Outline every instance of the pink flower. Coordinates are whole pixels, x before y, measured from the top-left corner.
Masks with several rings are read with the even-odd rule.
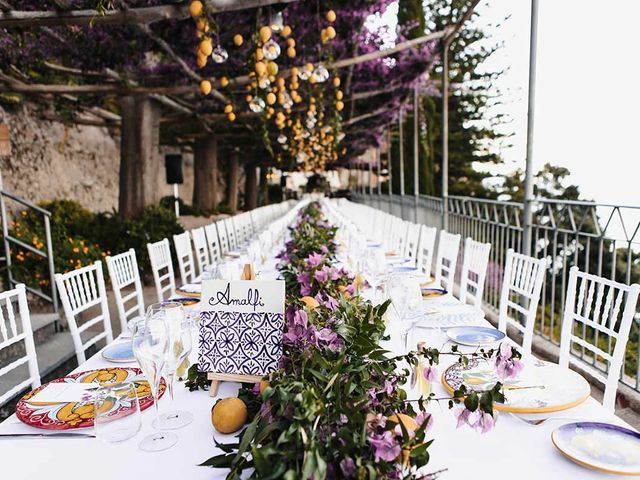
[[[465,424],[478,431],[483,434],[493,429],[495,425],[495,418],[490,414],[479,409],[472,412],[463,406],[453,411],[457,419],[457,428],[458,428]]]
[[[417,423],[419,427],[426,423],[424,430],[425,432],[431,429],[433,425],[433,417],[430,413],[424,412],[420,412],[416,417],[416,423]]]
[[[438,376],[438,372],[436,368],[432,366],[428,366],[423,369],[423,375],[425,379],[429,382],[434,382],[437,380]]]
[[[496,358],[496,374],[499,380],[502,381],[513,378],[516,378],[524,368],[524,364],[518,359],[513,356],[513,348],[508,343],[504,342],[500,346],[499,352]]]
[[[376,463],[381,460],[390,462],[396,459],[401,454],[401,447],[396,440],[393,433],[390,431],[386,431],[382,434],[373,434],[367,438],[373,449],[374,456]]]
[[[317,266],[321,264],[324,259],[324,256],[320,254],[316,253],[312,253],[306,259],[308,267],[312,268]]]
[[[318,270],[314,273],[314,277],[318,282],[323,283],[327,281],[329,277],[327,267],[323,267],[322,269]]]
[[[494,417],[490,414],[482,411],[479,417],[475,424],[476,430],[483,434],[488,432],[493,429],[495,425],[495,421]]]
[[[352,477],[356,470],[356,465],[353,459],[349,457],[347,457],[340,461],[340,468],[345,478],[347,478]]]

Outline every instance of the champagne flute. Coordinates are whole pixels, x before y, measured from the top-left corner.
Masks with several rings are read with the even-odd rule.
[[[366,254],[363,267],[363,273],[367,282],[374,291],[373,301],[376,302],[378,298],[378,293],[379,287],[382,282],[386,267],[383,257],[381,262],[378,253],[383,253],[378,249],[369,249]]]
[[[389,281],[389,295],[392,301],[392,305],[400,321],[401,338],[405,354],[410,350],[408,343],[409,334],[415,324],[423,314],[422,296],[419,281],[413,277],[401,275],[393,275]]]
[[[178,369],[188,356],[192,349],[192,345],[191,322],[187,319],[183,307],[180,303],[170,302],[164,302],[160,307],[165,318],[168,333],[169,343],[166,354],[164,370],[172,405],[174,400],[175,381]],[[159,416],[159,428],[165,430],[179,429],[191,423],[194,417],[190,412],[181,410],[164,413]]]
[[[168,346],[168,334],[164,317],[151,308],[149,308],[144,322],[139,322],[135,325],[135,329],[132,341],[132,348],[135,356],[144,374],[147,378],[154,401],[154,406],[156,417],[156,423],[159,424],[158,396],[162,370],[163,370]],[[151,452],[163,451],[175,445],[178,439],[174,433],[158,431],[145,437],[139,444],[140,450]]]

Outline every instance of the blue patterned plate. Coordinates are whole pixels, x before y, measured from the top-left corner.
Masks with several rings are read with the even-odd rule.
[[[416,267],[406,266],[397,266],[393,268],[394,273],[406,273],[418,271]]]
[[[505,338],[505,334],[497,329],[489,327],[473,326],[465,326],[461,327],[449,328],[447,331],[447,336],[453,341],[462,345],[477,346],[483,346],[495,344]]]
[[[551,437],[554,446],[565,456],[576,463],[588,468],[603,472],[624,475],[640,475],[640,434],[632,430],[611,424],[595,422],[579,422],[562,425],[553,431]]]
[[[107,346],[102,352],[102,356],[107,360],[112,362],[121,363],[127,363],[136,361],[135,357],[132,350],[132,346],[131,342],[120,342]]]
[[[440,297],[445,295],[449,292],[446,289],[433,287],[421,287],[422,296],[425,298]]]

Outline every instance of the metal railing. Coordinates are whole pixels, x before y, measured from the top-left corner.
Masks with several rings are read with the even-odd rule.
[[[2,180],[0,175],[0,213],[2,221],[2,232],[4,247],[4,259],[6,264],[9,289],[20,283],[25,283],[26,290],[51,304],[55,313],[58,313],[58,297],[56,291],[54,261],[50,221],[51,215],[49,211],[3,189]],[[7,199],[36,213],[42,215],[45,241],[43,249],[39,248],[35,245],[31,245],[15,237],[9,228],[12,209],[7,208]],[[50,291],[46,292],[39,286],[29,285],[14,276],[12,265],[13,247],[17,247],[44,259],[47,263],[49,278]]]
[[[570,266],[576,265],[583,271],[602,276],[627,284],[640,282],[640,207],[545,199],[536,199],[533,204],[531,255],[547,259],[547,269],[535,329],[536,335],[559,346],[563,308]],[[489,308],[497,313],[499,305],[504,264],[507,248],[522,252],[523,224],[523,203],[450,196],[448,200],[447,219],[449,232],[492,244],[484,295],[484,300]],[[437,197],[401,195],[359,195],[353,199],[398,216],[404,219],[441,228],[443,220],[443,200]],[[640,316],[636,315],[628,342],[622,382],[640,392],[640,354],[638,346],[640,334]],[[579,351],[583,358],[596,368],[606,371],[607,366],[594,357]]]

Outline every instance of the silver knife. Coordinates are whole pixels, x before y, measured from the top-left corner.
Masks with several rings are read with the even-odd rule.
[[[71,432],[65,432],[61,433],[0,433],[0,437],[11,437],[34,438],[52,438],[56,437],[65,438],[95,438],[95,434],[91,433]]]

